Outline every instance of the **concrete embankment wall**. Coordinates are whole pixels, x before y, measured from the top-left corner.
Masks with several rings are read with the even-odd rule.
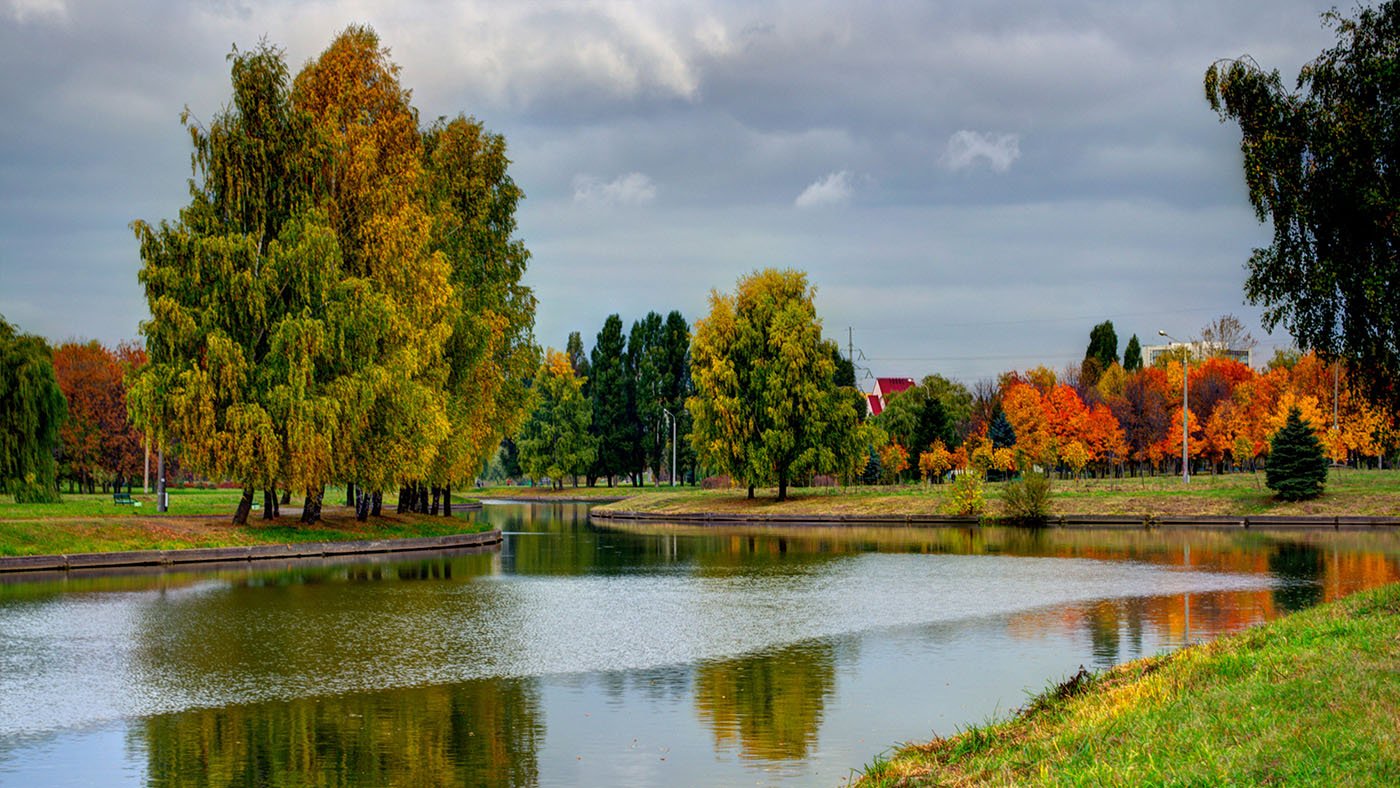
[[[494,545],[503,541],[499,529],[481,533],[398,539],[330,542],[315,542],[171,550],[155,550],[32,556],[0,557],[0,572],[26,572],[142,566],[153,566],[269,560],[293,558],[308,558],[437,550]]]
[[[1137,529],[1148,528],[1277,529],[1354,530],[1381,528],[1400,528],[1400,518],[1367,516],[1271,515],[1219,516],[1083,515],[1058,515],[1047,518],[1043,525],[1048,527]],[[911,514],[788,514],[672,513],[592,510],[589,517],[600,522],[616,521],[688,524],[769,524],[773,525],[834,524],[889,524],[940,526],[972,526],[984,522],[991,524],[1016,524],[1010,521],[982,520],[974,516]]]

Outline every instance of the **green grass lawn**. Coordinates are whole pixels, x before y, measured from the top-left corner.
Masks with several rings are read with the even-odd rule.
[[[969,728],[953,736],[903,748],[868,765],[858,784],[866,786],[993,784],[1034,785],[1400,785],[1400,583],[1291,615],[1233,636],[1164,656],[1138,660],[1049,689],[1011,720]]]
[[[157,513],[155,495],[132,494],[142,506],[116,505],[109,494],[65,494],[57,504],[16,504],[9,498],[0,499],[0,555],[38,555],[154,549],[172,549],[318,541],[344,541],[450,535],[485,530],[485,526],[465,518],[393,513],[393,501],[386,501],[384,516],[359,523],[350,509],[344,507],[344,489],[327,489],[323,521],[311,526],[299,523],[294,515],[285,515],[274,521],[261,520],[261,510],[252,513],[246,526],[233,526],[230,521],[241,494],[239,490],[170,490],[168,513]],[[287,509],[300,510],[302,498],[294,496]],[[454,495],[454,503],[471,503],[475,499]]]
[[[1052,514],[1199,515],[1347,515],[1400,516],[1400,471],[1332,469],[1324,495],[1317,500],[1292,503],[1277,501],[1265,486],[1263,472],[1196,476],[1184,484],[1179,476],[1065,480],[1052,481]],[[620,488],[611,494],[631,494],[626,500],[604,506],[609,509],[663,513],[696,512],[814,514],[945,514],[950,485],[909,484],[904,485],[790,489],[790,500],[778,504],[775,489],[757,489],[755,500],[747,500],[745,489],[707,490],[691,488],[672,493],[669,488]],[[993,482],[986,486],[986,513],[995,516],[1001,512],[1000,494],[1004,484]],[[557,494],[567,497],[583,497],[569,487]],[[542,490],[536,494],[547,497],[552,494]]]

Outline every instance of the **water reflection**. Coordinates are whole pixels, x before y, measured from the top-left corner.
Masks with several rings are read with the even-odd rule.
[[[835,647],[830,643],[814,641],[736,659],[706,662],[696,669],[695,704],[698,714],[712,730],[717,748],[738,745],[742,757],[773,760],[803,759],[816,740],[825,704],[835,689]]]
[[[538,783],[537,749],[545,731],[537,688],[531,680],[471,681],[444,686],[202,710],[152,717],[129,731],[127,747],[146,754],[146,776],[149,785],[528,785]]]

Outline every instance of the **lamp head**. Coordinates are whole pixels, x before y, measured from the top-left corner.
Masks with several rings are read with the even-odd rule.
[[[1166,337],[1167,333],[1163,330],[1158,329],[1160,330],[1158,332],[1159,336]]]

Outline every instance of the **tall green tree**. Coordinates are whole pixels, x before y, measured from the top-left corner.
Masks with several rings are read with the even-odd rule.
[[[634,393],[632,410],[634,422],[632,432],[634,448],[630,455],[629,473],[633,476],[634,483],[639,483],[644,469],[651,469],[654,480],[660,477],[662,457],[669,435],[663,412],[663,320],[657,312],[651,311],[642,319],[634,322],[629,332],[626,358],[629,380]]]
[[[866,458],[853,398],[836,386],[832,343],[822,338],[814,303],[815,292],[802,271],[766,269],[741,278],[733,296],[712,292],[710,315],[696,324],[691,369],[697,393],[687,402],[694,421],[692,440],[701,461],[747,484],[751,496],[756,484],[776,482],[779,500],[785,500],[794,477],[802,473],[851,471]]]
[[[1245,183],[1258,220],[1273,222],[1273,243],[1252,253],[1244,290],[1251,303],[1264,305],[1263,321],[1266,331],[1282,323],[1301,348],[1350,359],[1360,380],[1369,386],[1373,396],[1400,403],[1400,309],[1400,224],[1394,220],[1400,205],[1400,27],[1400,2],[1391,1],[1358,10],[1354,19],[1329,10],[1322,19],[1337,32],[1338,42],[1302,68],[1292,89],[1287,88],[1277,70],[1266,71],[1250,57],[1215,62],[1205,71],[1205,97],[1221,120],[1239,123]]]
[[[1094,360],[1097,364],[1098,375],[1119,361],[1118,352],[1118,338],[1111,320],[1107,320],[1092,327],[1084,360]],[[1091,381],[1087,381],[1088,386],[1098,382],[1096,373]]]
[[[20,333],[0,315],[0,490],[13,496],[16,503],[58,502],[56,452],[61,428],[67,416],[67,405],[55,375],[52,350],[41,337]]]
[[[592,405],[592,433],[597,439],[596,457],[589,478],[603,478],[611,488],[617,475],[628,473],[633,466],[636,446],[634,413],[635,391],[626,353],[626,345],[620,315],[612,314],[607,317],[592,349],[590,367],[593,375],[588,382],[589,395]]]
[[[597,439],[589,433],[593,410],[582,393],[583,381],[574,375],[568,356],[551,349],[547,354],[534,379],[534,407],[521,429],[517,442],[520,467],[532,478],[549,477],[556,488],[562,487],[565,477],[576,477],[587,472],[595,461]]]
[[[1140,341],[1135,333],[1130,338],[1124,350],[1122,367],[1128,373],[1139,371],[1143,368],[1143,361]]]
[[[670,469],[674,477],[685,477],[681,469],[693,467],[694,455],[689,439],[691,420],[685,405],[693,390],[690,375],[690,352],[691,334],[689,325],[680,311],[672,310],[666,318],[659,347],[657,366],[660,372],[660,404],[675,422],[673,434],[666,437],[674,439],[674,455],[676,467]],[[663,452],[663,460],[669,468],[673,459]]]

